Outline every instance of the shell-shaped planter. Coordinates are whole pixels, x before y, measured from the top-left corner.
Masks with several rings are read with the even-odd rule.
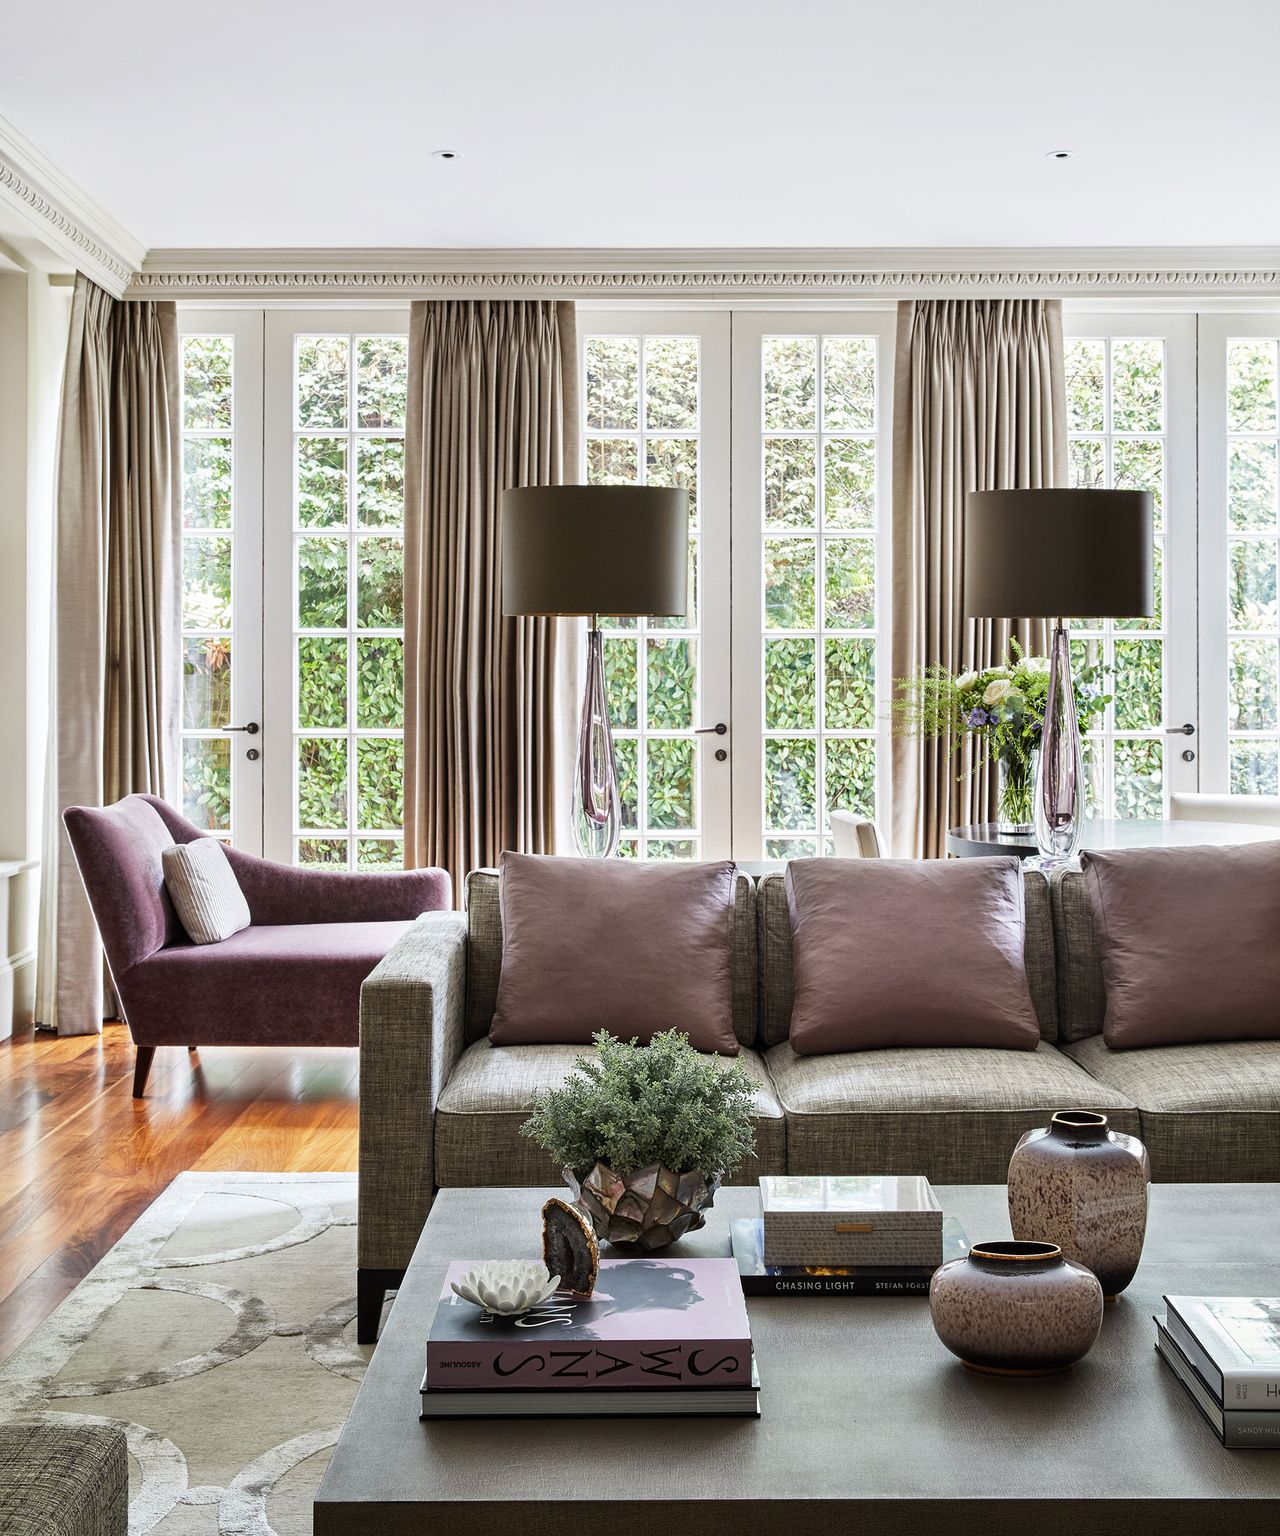
[[[1084,1265],[1096,1275],[1110,1301],[1129,1285],[1138,1267],[1145,1237],[1150,1169],[1145,1147],[1136,1137],[1109,1130],[1106,1116],[1090,1111],[1070,1110],[1054,1114],[1049,1126],[1025,1133],[1013,1154],[1008,1171],[1008,1200],[1011,1228],[1015,1239],[1056,1243],[1067,1258]]]
[[[1086,1354],[1098,1337],[1103,1315],[1103,1294],[1097,1279],[1087,1268],[1065,1259],[1060,1249],[1049,1243],[998,1241],[973,1245],[967,1258],[953,1260],[936,1270],[929,1285],[932,1323],[941,1342],[967,1366],[978,1371],[1011,1376],[1042,1376],[1066,1370]]]
[[[597,1238],[625,1251],[652,1252],[665,1248],[689,1232],[702,1227],[723,1175],[694,1172],[675,1173],[658,1163],[622,1176],[598,1161],[591,1169],[579,1172],[566,1168],[562,1171],[577,1205],[591,1222]]]

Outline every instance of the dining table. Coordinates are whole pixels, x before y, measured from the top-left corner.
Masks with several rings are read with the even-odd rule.
[[[1154,819],[1099,819],[1087,820],[1082,833],[1081,848],[1098,850],[1151,847],[1225,846],[1280,840],[1280,828],[1274,826],[1217,821]],[[1004,856],[1035,857],[1039,851],[1033,834],[1014,834],[1001,832],[995,822],[955,826],[946,833],[946,853],[959,858]],[[737,860],[738,870],[757,879],[786,872],[787,860],[782,859]]]
[[[1167,848],[1235,845],[1280,839],[1280,828],[1258,824],[1174,819],[1097,819],[1086,820],[1082,831],[1080,848],[1099,851],[1132,848]],[[1003,833],[995,821],[951,827],[946,835],[946,852],[960,858],[1001,856],[1034,857],[1040,853],[1033,833]]]

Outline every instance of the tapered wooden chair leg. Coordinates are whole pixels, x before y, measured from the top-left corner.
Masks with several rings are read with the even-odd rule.
[[[139,1098],[143,1097],[147,1080],[154,1056],[156,1047],[151,1046],[137,1046],[133,1090],[133,1098]]]

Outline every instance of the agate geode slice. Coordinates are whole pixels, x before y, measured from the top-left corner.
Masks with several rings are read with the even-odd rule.
[[[598,1239],[628,1252],[651,1252],[664,1248],[705,1223],[704,1211],[712,1205],[722,1174],[677,1173],[658,1163],[623,1176],[599,1162],[583,1174],[567,1168],[563,1171],[579,1209],[589,1218]]]
[[[596,1238],[586,1217],[573,1206],[558,1198],[552,1197],[542,1207],[544,1261],[549,1271],[560,1276],[560,1290],[578,1299],[588,1299],[592,1296],[599,1269],[599,1252]]]

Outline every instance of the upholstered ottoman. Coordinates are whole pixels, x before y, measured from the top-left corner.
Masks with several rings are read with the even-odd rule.
[[[128,1459],[124,1431],[111,1426],[9,1426],[0,1426],[0,1531],[6,1536],[128,1536]]]

